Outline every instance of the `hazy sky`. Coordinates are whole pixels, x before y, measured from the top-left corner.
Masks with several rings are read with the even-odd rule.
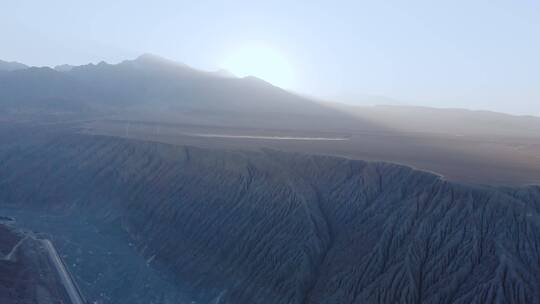
[[[291,89],[316,96],[335,97],[346,101],[363,100],[369,95],[383,96],[406,103],[445,107],[458,107],[540,115],[540,0],[530,0],[378,1],[318,1],[310,0],[282,1],[171,1],[98,0],[88,1],[58,0],[2,0],[0,12],[0,60],[14,60],[33,65],[79,64],[102,61],[115,62],[147,52],[153,53],[203,69],[219,69],[233,58],[238,66],[238,57],[253,49],[257,50],[242,68],[252,66],[251,61],[267,56],[280,59],[280,64],[261,64],[256,71],[272,68],[274,74],[283,72],[283,79]]]

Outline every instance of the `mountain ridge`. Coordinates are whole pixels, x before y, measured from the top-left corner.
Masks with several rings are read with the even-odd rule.
[[[9,72],[18,70],[27,69],[28,67],[27,65],[14,61],[8,62],[10,61],[6,61],[0,60],[0,71]]]
[[[108,66],[113,67],[125,65],[138,64],[157,67],[174,67],[184,69],[195,74],[200,74],[210,76],[215,76],[220,78],[249,79],[255,80],[273,86],[263,79],[253,76],[248,76],[241,78],[236,77],[229,71],[222,69],[215,71],[205,71],[194,68],[184,63],[179,62],[151,53],[143,53],[135,58],[122,61],[116,64],[112,64],[102,61],[96,64],[92,63],[80,65],[61,64],[50,68],[60,72],[70,72],[74,70],[78,70],[100,66]],[[476,110],[461,108],[440,108],[417,105],[383,104],[377,104],[372,106],[360,105],[355,105],[348,103],[340,103],[339,100],[334,102],[329,102],[324,99],[293,92],[286,91],[294,95],[322,103],[340,107],[361,108],[365,109],[374,107],[379,108],[410,109],[437,111],[453,111],[451,112],[461,111],[473,113],[519,117],[527,118],[531,119],[540,117],[533,115],[520,115],[480,109]],[[17,67],[5,71],[12,71],[33,68],[18,62],[8,62],[0,60],[0,70],[3,70],[1,65],[8,64],[13,64]]]

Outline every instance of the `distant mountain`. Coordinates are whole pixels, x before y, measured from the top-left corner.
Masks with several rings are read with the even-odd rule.
[[[356,106],[333,103],[327,103],[328,106],[352,114],[360,120],[367,120],[374,121],[390,130],[394,130],[404,132],[445,134],[455,136],[466,136],[473,135],[517,137],[523,136],[540,137],[540,117],[532,116],[519,116],[487,111],[477,111],[462,109],[444,109],[415,106],[381,105],[377,106]]]
[[[339,111],[330,109],[311,100],[286,91],[254,77],[236,78],[224,72],[205,72],[155,55],[145,54],[133,60],[127,60],[117,64],[100,63],[59,69],[63,72],[48,68],[32,68],[18,71],[0,76],[0,104],[11,107],[41,109],[50,104],[60,104],[73,110],[101,112],[105,115],[115,114],[147,120],[155,119],[175,121],[186,119],[194,121],[203,121],[210,117],[217,124],[235,124],[249,126],[298,128],[310,128],[315,116],[321,124],[331,127],[358,125],[357,120]]]
[[[58,65],[54,67],[54,70],[61,72],[65,72],[70,71],[76,66],[65,64],[61,64],[63,65]]]
[[[26,69],[29,67],[19,62],[9,62],[0,60],[0,71],[7,71],[7,72],[19,70]]]
[[[2,107],[0,113],[4,112],[23,111],[36,113],[37,117],[41,114],[45,114],[50,112],[65,111],[79,112],[88,111],[93,108],[92,103],[92,92],[86,87],[62,72],[58,72],[48,67],[33,67],[26,69],[13,71],[5,74],[0,74],[0,104]]]
[[[348,131],[385,131],[417,133],[434,133],[456,136],[469,135],[524,136],[538,137],[540,127],[540,117],[520,117],[485,111],[471,111],[456,109],[440,109],[406,106],[355,106],[333,103],[327,103],[281,89],[253,76],[238,78],[227,71],[207,72],[195,69],[183,64],[151,54],[144,54],[133,60],[127,60],[117,64],[100,63],[79,66],[63,65],[53,68],[29,68],[22,64],[10,63],[12,71],[8,73],[0,73],[0,112],[19,113],[59,113],[64,112],[103,116],[115,115],[117,118],[164,122],[177,122],[248,127],[311,130],[316,129]],[[385,98],[365,95],[365,99],[392,102]]]

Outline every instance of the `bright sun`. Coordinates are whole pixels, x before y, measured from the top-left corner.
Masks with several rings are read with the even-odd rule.
[[[236,50],[229,55],[223,63],[223,67],[239,77],[254,76],[262,79],[282,88],[290,88],[293,83],[293,69],[287,60],[277,51],[271,48],[261,45],[255,44],[253,45],[247,45]]]

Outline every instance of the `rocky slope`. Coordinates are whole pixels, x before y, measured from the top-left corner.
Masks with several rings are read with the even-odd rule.
[[[129,234],[140,252],[153,267],[171,269],[179,282],[188,282],[185,288],[197,301],[223,303],[540,303],[540,187],[504,188],[481,187],[451,183],[435,175],[392,164],[366,162],[333,157],[285,153],[269,150],[250,152],[208,150],[97,136],[67,135],[35,140],[4,137],[0,149],[0,204],[13,204],[28,208],[43,208],[77,216],[92,216],[105,223],[119,222]]]
[[[59,277],[57,265],[52,262],[46,247],[49,241],[36,238],[33,234],[16,230],[0,221],[0,303],[7,304],[58,303],[70,303],[75,304],[80,302],[72,301],[65,287],[66,282]]]

